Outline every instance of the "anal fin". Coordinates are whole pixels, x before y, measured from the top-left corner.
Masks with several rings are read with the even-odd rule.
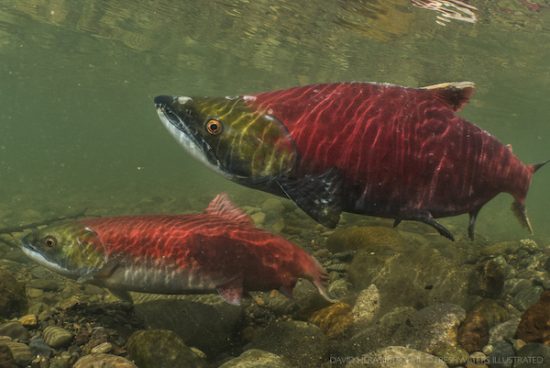
[[[279,179],[277,182],[285,194],[312,218],[326,227],[333,228],[338,224],[342,210],[342,179],[340,174],[336,168],[332,168],[319,175],[306,175],[300,178],[294,179]]]
[[[223,284],[216,287],[219,294],[227,303],[234,305],[240,305],[243,295],[243,280],[242,276],[238,276]]]

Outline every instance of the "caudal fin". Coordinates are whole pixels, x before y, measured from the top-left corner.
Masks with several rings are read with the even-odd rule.
[[[522,226],[523,226],[528,229],[528,231],[532,234],[533,234],[533,230],[529,219],[527,215],[525,205],[515,200],[512,204],[512,208],[511,208],[514,214]]]
[[[520,200],[516,199],[513,203],[511,208],[514,214],[522,226],[528,229],[531,234],[533,234],[533,231],[531,223],[527,215],[527,212],[525,207],[524,200]],[[550,161],[550,159],[546,161],[541,163],[529,165],[532,174],[536,173],[536,172]]]

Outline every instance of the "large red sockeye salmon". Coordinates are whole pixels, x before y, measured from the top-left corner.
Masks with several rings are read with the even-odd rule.
[[[543,164],[526,165],[517,158],[509,147],[502,144],[492,135],[455,114],[468,100],[475,89],[472,82],[447,83],[421,88],[410,88],[388,84],[351,82],[347,83],[319,84],[235,97],[209,97],[157,96],[155,103],[160,119],[177,140],[193,155],[228,178],[244,185],[290,198],[315,220],[328,227],[335,227],[342,211],[395,219],[395,226],[402,220],[415,220],[431,225],[443,236],[453,239],[453,235],[434,219],[468,213],[470,217],[468,232],[472,240],[477,215],[483,205],[501,192],[510,193],[514,199],[512,208],[522,225],[531,229],[524,205],[533,173]]]
[[[305,278],[313,282],[323,296],[330,301],[323,284],[327,281],[327,274],[317,260],[300,248],[280,237],[254,227],[250,218],[230,202],[226,195],[218,195],[210,204],[204,213],[184,215],[162,215],[92,218],[54,225],[35,231],[22,239],[22,251],[32,259],[50,269],[68,277],[106,287],[122,298],[131,301],[128,291],[167,294],[180,294],[218,292],[228,303],[239,304],[243,294],[249,291],[279,289],[285,294],[290,296],[298,278]]]

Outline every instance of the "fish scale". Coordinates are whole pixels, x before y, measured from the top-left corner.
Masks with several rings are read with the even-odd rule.
[[[533,173],[544,164],[525,165],[511,150],[486,131],[460,117],[456,112],[467,103],[474,91],[474,84],[470,82],[446,83],[420,88],[413,88],[381,83],[345,82],[312,85],[226,98],[156,96],[155,103],[160,120],[185,147],[194,146],[192,153],[224,176],[246,186],[289,198],[313,218],[325,226],[336,227],[341,211],[395,219],[396,225],[403,220],[420,221],[432,226],[443,236],[454,239],[453,235],[435,219],[467,213],[471,216],[467,234],[473,239],[477,214],[486,203],[502,191],[514,197],[512,209],[522,225],[532,230],[525,209],[525,201]],[[208,132],[204,124],[213,119],[220,128],[214,135]],[[263,139],[265,131],[271,131],[270,140]],[[270,152],[269,159],[256,153]]]
[[[231,203],[226,194],[216,196],[204,213],[184,215],[163,215],[127,216],[85,219],[44,228],[30,234],[22,240],[22,248],[28,256],[52,270],[85,282],[89,282],[106,287],[122,297],[129,298],[127,291],[173,294],[203,293],[217,291],[230,303],[238,304],[245,292],[279,289],[289,296],[298,278],[306,278],[313,282],[323,296],[330,300],[324,286],[327,279],[326,272],[318,262],[306,252],[283,238],[254,227],[251,218]]]

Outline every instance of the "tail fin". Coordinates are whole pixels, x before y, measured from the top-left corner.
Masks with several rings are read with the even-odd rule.
[[[546,161],[541,163],[535,164],[530,165],[532,172],[535,173],[541,168],[549,162],[550,162],[550,160],[548,160]]]
[[[532,234],[533,234],[533,230],[529,219],[527,215],[525,205],[517,201],[514,201],[511,208],[514,214],[522,226],[523,226],[528,229],[528,231]]]
[[[513,202],[512,207],[511,208],[514,214],[517,218],[521,225],[528,229],[531,234],[533,234],[533,230],[529,219],[527,215],[525,205],[523,200],[517,200]],[[549,162],[550,160],[541,163],[529,165],[530,171],[534,174],[541,168]]]
[[[311,256],[311,258],[313,261],[313,270],[310,270],[308,277],[314,285],[318,290],[321,296],[330,303],[335,303],[339,301],[334,299],[328,294],[327,287],[329,280],[329,275],[323,267],[318,260]]]

